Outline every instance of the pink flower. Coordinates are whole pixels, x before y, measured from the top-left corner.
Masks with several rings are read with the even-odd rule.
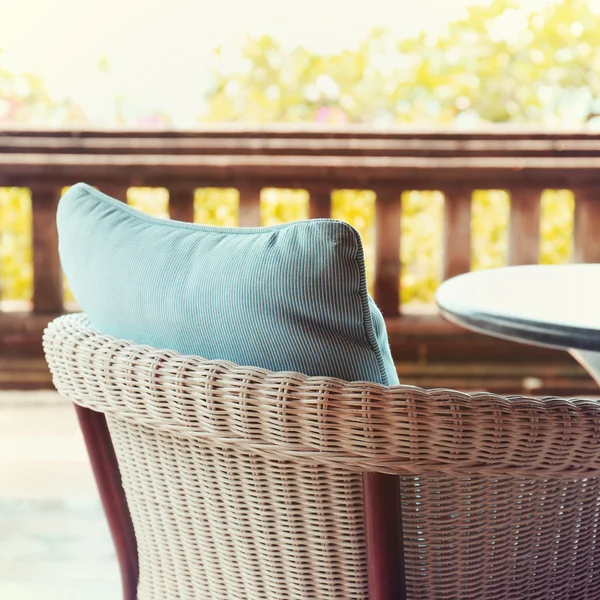
[[[164,115],[158,114],[151,114],[143,117],[138,118],[136,124],[138,126],[148,128],[153,128],[164,127],[169,125],[169,120]]]
[[[321,123],[327,123],[342,124],[348,122],[347,116],[343,110],[338,107],[332,107],[322,106],[317,111],[315,121]]]

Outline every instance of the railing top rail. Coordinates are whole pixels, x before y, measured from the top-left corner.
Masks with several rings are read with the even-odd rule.
[[[569,131],[562,129],[552,130],[547,128],[539,129],[530,127],[506,125],[470,131],[447,128],[388,127],[384,129],[365,125],[329,126],[306,124],[279,124],[257,125],[238,123],[231,124],[207,124],[197,128],[187,129],[130,129],[90,128],[83,129],[65,128],[42,129],[5,127],[0,136],[66,137],[77,138],[93,137],[102,138],[136,137],[175,138],[205,137],[266,138],[280,137],[285,138],[301,138],[340,139],[352,138],[365,139],[484,139],[600,139],[600,131],[582,129]]]
[[[256,136],[239,137],[224,135],[218,137],[201,135],[184,137],[162,136],[95,136],[91,135],[73,136],[10,135],[0,133],[0,154],[26,153],[129,154],[196,154],[200,155],[211,154],[253,155],[259,154],[334,156],[432,156],[600,156],[600,137],[576,138],[531,138],[523,139],[500,137],[482,139],[453,137],[443,138],[398,137],[380,138],[353,137],[349,138],[314,136],[310,137]]]
[[[600,133],[565,132],[547,133],[528,131],[467,132],[383,131],[352,128],[331,131],[297,127],[271,126],[258,128],[225,127],[192,131],[121,131],[13,130],[0,133],[0,185],[28,185],[37,184],[68,185],[83,179],[95,184],[110,183],[125,185],[172,185],[179,181],[187,186],[195,181],[200,185],[231,186],[245,182],[261,183],[265,186],[292,187],[324,184],[333,187],[372,187],[392,185],[417,189],[438,189],[443,186],[498,187],[523,186],[540,187],[571,187],[600,184]]]
[[[600,185],[600,156],[531,157],[523,156],[461,156],[457,154],[449,157],[339,156],[274,155],[196,154],[126,154],[110,153],[96,154],[74,153],[0,153],[0,185],[27,186],[37,184],[68,185],[78,180],[133,185],[171,185],[196,183],[200,186],[232,186],[246,182],[260,183],[264,187],[295,187],[322,185],[340,188],[393,186],[404,189],[438,189],[455,186],[489,189],[493,188],[528,187],[546,188],[557,187],[571,188]]]

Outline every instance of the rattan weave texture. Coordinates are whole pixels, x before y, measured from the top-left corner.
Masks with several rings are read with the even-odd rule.
[[[363,599],[367,598],[366,561],[361,474],[362,470],[399,474],[402,494],[406,574],[409,597],[420,600],[461,599],[600,599],[598,543],[600,446],[600,404],[592,400],[538,399],[455,392],[308,377],[295,373],[277,373],[148,348],[92,331],[84,315],[70,315],[54,321],[45,333],[44,346],[58,391],[76,403],[107,414],[136,533],[140,558],[140,600],[189,599]]]

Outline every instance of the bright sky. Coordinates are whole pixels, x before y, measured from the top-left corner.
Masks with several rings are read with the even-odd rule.
[[[239,39],[246,34],[268,33],[293,45],[300,43],[315,50],[328,51],[351,46],[373,26],[386,26],[401,36],[408,36],[424,29],[435,31],[460,14],[468,4],[484,3],[489,0],[120,0],[0,0],[0,44],[2,64],[12,69],[34,72],[41,75],[55,98],[72,97],[99,124],[109,125],[107,107],[111,106],[115,93],[121,93],[140,115],[162,108],[174,116],[177,125],[191,125],[196,121],[201,97],[209,81],[210,51],[219,43]],[[108,59],[112,77],[100,76],[97,64],[104,54]],[[528,9],[546,5],[551,0],[520,0]]]

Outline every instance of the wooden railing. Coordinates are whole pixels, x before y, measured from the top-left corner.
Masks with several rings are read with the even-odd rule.
[[[526,387],[544,392],[576,392],[593,390],[593,385],[565,354],[501,342],[458,330],[435,315],[403,314],[400,298],[401,193],[412,190],[440,190],[445,196],[443,272],[445,279],[471,269],[471,196],[475,189],[504,189],[510,193],[509,264],[536,263],[539,255],[540,197],[543,189],[571,189],[575,196],[574,256],[577,261],[600,262],[600,134],[487,133],[385,132],[362,130],[321,131],[280,127],[254,130],[232,128],[194,132],[125,132],[15,131],[0,134],[0,187],[15,186],[30,188],[32,202],[34,288],[32,313],[0,313],[0,387],[33,387],[49,384],[41,359],[40,334],[47,320],[63,311],[62,275],[58,258],[55,211],[62,188],[83,180],[122,200],[131,186],[165,187],[169,193],[170,218],[193,221],[195,189],[203,187],[238,188],[240,226],[260,226],[261,188],[304,188],[310,195],[309,217],[329,217],[333,189],[370,189],[376,193],[374,295],[387,320],[392,349],[404,381],[428,386],[483,387],[500,391],[519,391]]]

